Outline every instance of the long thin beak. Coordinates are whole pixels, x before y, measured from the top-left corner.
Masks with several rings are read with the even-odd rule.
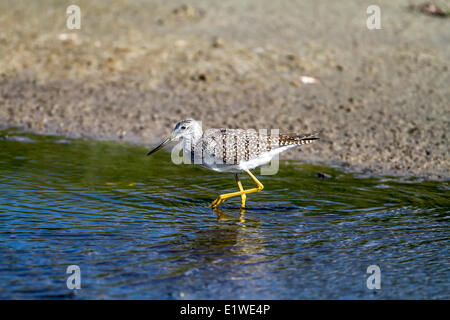
[[[152,150],[147,153],[147,157],[148,156],[156,152],[162,148],[167,144],[173,140],[173,139],[174,138],[170,137],[165,140],[159,145]]]

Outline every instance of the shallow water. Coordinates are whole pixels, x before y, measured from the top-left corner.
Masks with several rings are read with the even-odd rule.
[[[265,187],[264,192],[248,195],[248,209],[240,214],[239,199],[227,201],[217,213],[207,206],[217,195],[237,189],[232,175],[215,173],[195,166],[171,164],[169,152],[161,152],[146,158],[146,148],[110,142],[37,136],[11,129],[0,131],[0,224],[0,298],[69,298],[92,299],[102,298],[187,299],[305,299],[450,298],[449,227],[449,197],[448,182],[401,180],[391,177],[379,179],[359,177],[325,167],[283,162],[276,176],[259,176]],[[69,290],[66,285],[68,265],[79,265],[81,272],[81,290]],[[381,272],[381,289],[369,290],[366,285],[368,265],[379,265]],[[331,176],[324,179],[317,177],[318,172]],[[251,180],[244,178],[244,186],[252,186]]]

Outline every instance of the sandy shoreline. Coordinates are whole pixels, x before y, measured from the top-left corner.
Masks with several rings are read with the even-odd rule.
[[[448,133],[450,108],[450,19],[435,18],[406,10],[410,1],[379,1],[382,12],[382,30],[370,31],[365,27],[367,3],[345,3],[328,1],[260,2],[256,4],[242,4],[238,1],[212,3],[201,1],[144,3],[137,1],[128,6],[125,1],[89,3],[81,0],[80,6],[84,15],[81,28],[70,40],[60,40],[63,33],[71,33],[65,27],[65,7],[54,1],[28,5],[7,1],[0,4],[0,24],[7,27],[0,35],[0,124],[21,127],[32,132],[122,140],[148,145],[157,143],[168,134],[178,120],[189,117],[203,121],[204,127],[235,127],[289,131],[321,131],[322,141],[286,154],[281,158],[315,162],[333,163],[352,170],[380,174],[413,175],[434,179],[450,178]],[[301,81],[304,76],[313,77],[319,81],[310,85]]]

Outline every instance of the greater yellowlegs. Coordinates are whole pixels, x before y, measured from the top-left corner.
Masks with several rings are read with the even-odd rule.
[[[220,195],[209,207],[215,208],[226,199],[237,196],[241,196],[241,207],[244,208],[246,201],[246,195],[252,193],[261,191],[264,187],[260,181],[250,172],[250,170],[270,162],[273,157],[280,153],[293,147],[311,143],[313,141],[319,139],[316,134],[300,134],[296,133],[274,134],[261,133],[254,130],[232,129],[210,129],[203,132],[201,124],[193,119],[186,119],[177,123],[171,135],[154,149],[149,151],[147,155],[150,155],[159,150],[167,144],[172,141],[183,139],[182,144],[184,154],[190,156],[191,162],[215,171],[233,173],[240,191]],[[245,171],[256,184],[256,188],[244,189],[237,174]]]

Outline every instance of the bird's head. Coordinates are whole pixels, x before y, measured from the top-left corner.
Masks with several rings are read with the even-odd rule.
[[[173,141],[177,141],[182,138],[187,139],[191,139],[194,137],[198,136],[198,134],[202,132],[201,125],[196,121],[192,119],[186,119],[177,123],[171,135],[159,145],[155,148],[153,150],[149,151],[147,155],[150,155],[159,150],[169,143]]]

